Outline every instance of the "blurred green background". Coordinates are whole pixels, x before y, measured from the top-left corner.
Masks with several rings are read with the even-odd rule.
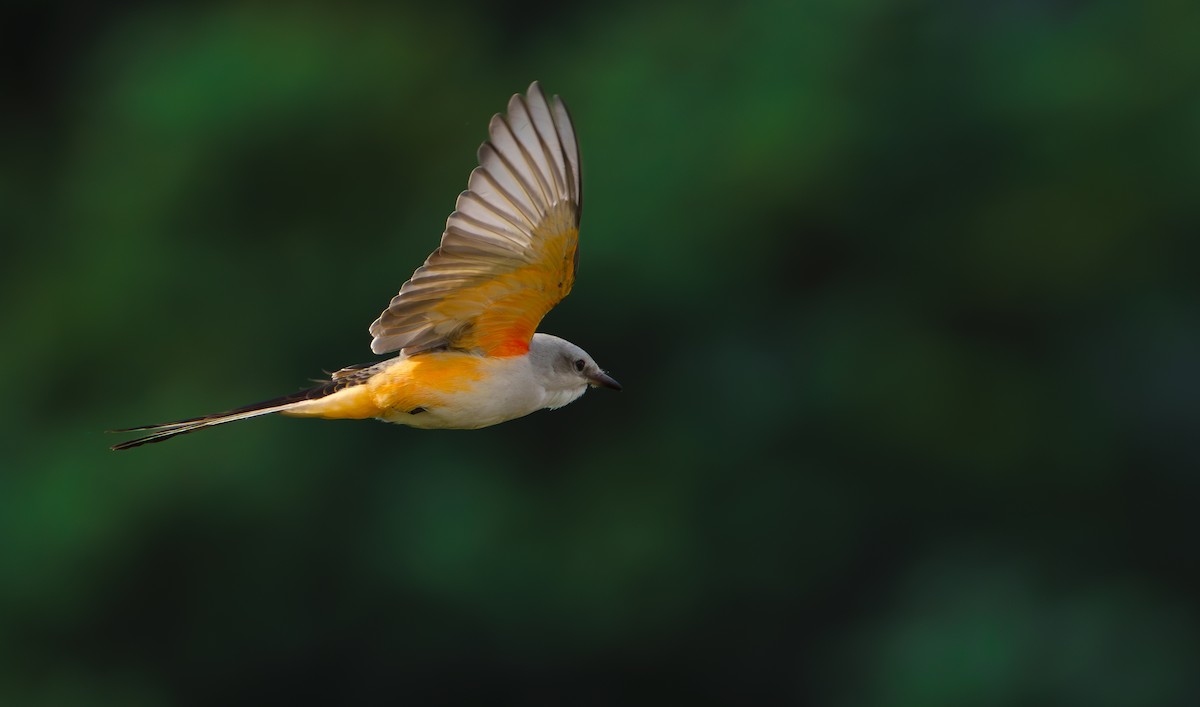
[[[1198,320],[1200,140],[1200,6],[1193,2],[868,0],[808,2],[758,0],[720,8],[687,2],[295,6],[16,3],[4,11],[0,189],[4,464],[0,479],[0,703],[5,705],[370,704],[392,703],[965,705],[974,704],[1184,705],[1200,703]],[[370,360],[366,327],[434,246],[493,114],[534,78],[569,102],[581,137],[587,195],[578,286],[541,327],[582,345],[626,387],[621,395],[595,390],[570,407],[475,432],[423,432],[383,424],[264,418],[116,455],[105,429],[208,413],[295,390],[323,370]]]

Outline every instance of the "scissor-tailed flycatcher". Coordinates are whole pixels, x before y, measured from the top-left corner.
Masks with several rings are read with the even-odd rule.
[[[148,435],[112,446],[118,451],[229,422],[274,413],[299,417],[376,419],[421,428],[480,428],[517,418],[540,409],[561,407],[579,398],[590,385],[621,389],[579,346],[535,330],[544,315],[571,291],[577,267],[581,195],[579,152],[570,116],[557,95],[548,101],[536,81],[525,95],[513,95],[506,114],[492,117],[488,140],[478,149],[479,162],[447,223],[439,248],[419,268],[370,327],[373,353],[400,353],[382,362],[344,368],[314,388],[218,414],[119,431],[149,431]]]

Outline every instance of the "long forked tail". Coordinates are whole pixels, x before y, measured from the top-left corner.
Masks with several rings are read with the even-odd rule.
[[[280,399],[251,405],[221,413],[167,423],[162,423],[137,427],[113,430],[115,433],[128,432],[149,431],[153,433],[128,441],[110,446],[112,450],[127,450],[147,444],[161,442],[183,434],[226,423],[278,412],[294,406],[300,401],[292,400],[284,403]]]
[[[220,413],[177,421],[115,430],[110,432],[133,432],[148,431],[152,434],[110,446],[112,450],[127,450],[147,444],[161,442],[188,433],[226,423],[288,410],[333,394],[345,388],[364,383],[370,376],[374,369],[370,363],[343,369],[333,374],[331,380],[312,388],[269,400],[244,406]]]

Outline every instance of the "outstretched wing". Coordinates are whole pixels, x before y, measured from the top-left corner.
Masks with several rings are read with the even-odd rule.
[[[479,166],[470,174],[467,190],[460,195],[437,250],[401,289],[370,329],[375,354],[401,350],[410,355],[434,349],[447,348],[479,352],[493,357],[525,354],[537,326],[546,313],[571,291],[578,261],[577,248],[581,203],[579,152],[570,116],[558,95],[547,100],[537,82],[532,83],[525,97],[517,93],[509,102],[506,115],[494,115],[489,126],[489,140],[478,149]]]

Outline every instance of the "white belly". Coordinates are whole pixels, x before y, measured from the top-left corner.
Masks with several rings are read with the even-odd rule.
[[[440,394],[438,401],[422,406],[421,412],[397,411],[378,418],[384,421],[424,429],[475,429],[489,426],[527,415],[546,406],[544,389],[535,381],[526,356],[492,360],[485,368],[483,376],[469,387],[458,391]]]

